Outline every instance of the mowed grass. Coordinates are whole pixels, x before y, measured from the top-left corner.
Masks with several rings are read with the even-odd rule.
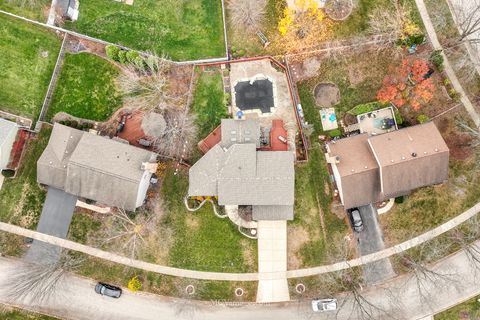
[[[0,78],[1,82],[0,91],[0,109],[4,111],[34,119],[38,116],[42,105],[60,48],[61,40],[58,36],[46,29],[0,14]]]
[[[174,238],[169,255],[169,265],[176,267],[198,270],[224,272],[253,272],[257,269],[256,248],[256,241],[248,239],[239,233],[235,224],[227,219],[221,219],[215,216],[211,204],[207,203],[203,208],[193,213],[188,211],[185,207],[183,197],[187,194],[188,184],[188,175],[181,173],[175,176],[171,168],[166,174],[163,184],[162,194],[165,204],[165,214],[163,221],[164,226],[172,230]]]
[[[66,24],[67,28],[95,37],[139,50],[153,51],[159,54],[165,54],[175,60],[188,60],[224,56],[223,24],[220,0],[135,0],[131,6],[124,3],[107,0],[82,0],[78,21]]]
[[[0,192],[0,220],[27,228],[34,229],[38,221],[45,198],[46,192],[40,188],[36,180],[37,172],[37,162],[48,142],[51,132],[51,128],[44,128],[37,136],[32,138],[28,141],[21,165],[14,178],[5,179],[4,183]],[[8,254],[15,254],[21,252],[21,238],[12,237],[12,235],[0,234],[0,245],[3,253]]]
[[[479,303],[480,296],[477,296],[451,308],[445,311],[438,314],[434,315],[434,320],[457,320],[480,319],[480,301]]]
[[[0,9],[17,15],[41,22],[46,22],[48,16],[49,8],[51,4],[51,0],[37,0],[33,1],[15,0],[0,0]]]
[[[438,186],[432,186],[419,189],[406,197],[403,203],[397,204],[386,214],[380,216],[380,222],[384,230],[385,240],[388,245],[393,245],[409,239],[433,228],[449,220],[458,215],[480,201],[480,174],[475,164],[475,159],[470,159],[466,161],[461,161],[450,158],[449,177],[448,182]]]
[[[98,56],[92,54],[86,53],[73,54],[67,53],[65,57],[52,100],[47,113],[47,119],[50,121],[56,113],[63,111],[77,117],[99,121],[103,121],[109,118],[112,114],[121,104],[121,98],[115,84],[115,78],[119,72],[118,68],[108,61]]]
[[[70,253],[78,257],[83,261],[76,273],[96,280],[114,284],[125,288],[132,277],[137,276],[142,284],[141,291],[149,292],[165,296],[178,297],[186,299],[203,300],[210,301],[214,300],[235,301],[239,302],[246,301],[255,301],[257,285],[257,281],[245,282],[213,281],[184,278],[163,275],[132,268],[76,253]],[[240,287],[244,290],[244,294],[241,298],[234,296],[235,289]],[[196,292],[192,295],[187,294],[185,290],[188,285],[193,285]]]
[[[34,313],[29,311],[16,308],[13,308],[9,306],[3,305],[0,304],[0,319],[3,320],[54,320],[59,318],[56,318],[44,315],[38,313]]]
[[[331,209],[333,197],[326,164],[320,147],[317,145],[310,149],[308,163],[297,165],[295,169],[295,219],[288,224],[289,230],[294,236],[289,239],[289,246],[294,247],[298,246],[298,250],[292,253],[299,259],[300,265],[297,267],[311,267],[335,261],[335,248],[336,242],[341,240],[348,232],[348,227],[344,220],[335,215]],[[321,215],[323,216],[325,227],[325,237],[322,230]],[[300,247],[295,243],[298,241],[305,241]],[[299,239],[301,234],[303,234],[303,239]]]
[[[202,139],[208,135],[215,128],[220,125],[221,119],[229,117],[228,111],[226,107],[225,96],[223,88],[223,82],[221,74],[217,72],[201,72],[197,80],[192,105],[191,107],[196,116],[195,124],[197,125],[199,138]]]

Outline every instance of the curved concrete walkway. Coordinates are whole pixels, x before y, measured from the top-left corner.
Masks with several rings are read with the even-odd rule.
[[[286,278],[296,278],[317,275],[347,269],[381,260],[410,249],[434,238],[456,227],[476,215],[480,210],[480,203],[477,204],[456,217],[437,227],[423,234],[404,242],[383,250],[354,259],[323,266],[279,272],[249,273],[232,273],[210,272],[182,269],[159,265],[129,258],[74,242],[2,222],[0,222],[0,231],[3,231],[19,235],[62,247],[71,250],[81,252],[102,259],[147,271],[168,275],[188,278],[208,280],[239,281],[247,281],[272,280]]]
[[[456,91],[460,94],[460,100],[462,103],[477,127],[480,127],[480,117],[475,110],[473,105],[466,94],[457,77],[447,57],[443,52],[443,48],[440,43],[438,39],[437,35],[432,23],[427,9],[423,0],[415,0],[418,10],[420,14],[429,38],[432,45],[435,50],[442,50],[441,53],[444,59],[444,65],[445,71],[447,75],[450,80],[452,85]]]

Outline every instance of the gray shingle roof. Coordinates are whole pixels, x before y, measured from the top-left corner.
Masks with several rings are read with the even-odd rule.
[[[145,183],[145,179],[150,179],[150,174],[144,175],[144,170],[141,169],[142,162],[147,162],[155,160],[155,155],[151,152],[102,137],[67,127],[56,123],[47,146],[37,163],[37,179],[39,183],[55,187],[77,196],[95,200],[110,206],[122,207],[128,210],[134,210],[137,206],[137,196],[140,184]]]
[[[252,206],[252,216],[253,220],[293,220],[293,205],[288,206],[274,205],[271,206],[265,205],[261,206]]]
[[[236,144],[225,150],[217,146],[208,151],[206,155],[190,168],[190,175],[189,196],[218,196],[219,205],[243,205],[266,206],[293,206],[294,200],[294,154],[287,151],[256,151],[256,144]],[[293,218],[293,213],[280,210],[276,220]]]

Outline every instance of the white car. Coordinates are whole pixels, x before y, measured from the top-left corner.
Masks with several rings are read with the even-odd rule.
[[[314,312],[318,312],[333,311],[337,310],[337,300],[335,299],[315,299],[317,300],[312,300],[312,308]]]

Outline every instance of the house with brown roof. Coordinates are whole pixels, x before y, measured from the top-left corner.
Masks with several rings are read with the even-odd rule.
[[[41,184],[56,188],[78,197],[98,202],[105,205],[123,208],[132,211],[142,205],[145,199],[147,190],[150,185],[150,179],[156,167],[156,155],[149,151],[116,141],[111,139],[75,129],[55,123],[48,144],[37,163],[37,181]]]
[[[379,135],[370,136],[366,133],[334,141],[328,144],[326,158],[332,169],[335,182],[342,203],[346,209],[365,205],[408,194],[418,188],[442,183],[448,179],[449,150],[440,133],[433,122],[426,123]]]

